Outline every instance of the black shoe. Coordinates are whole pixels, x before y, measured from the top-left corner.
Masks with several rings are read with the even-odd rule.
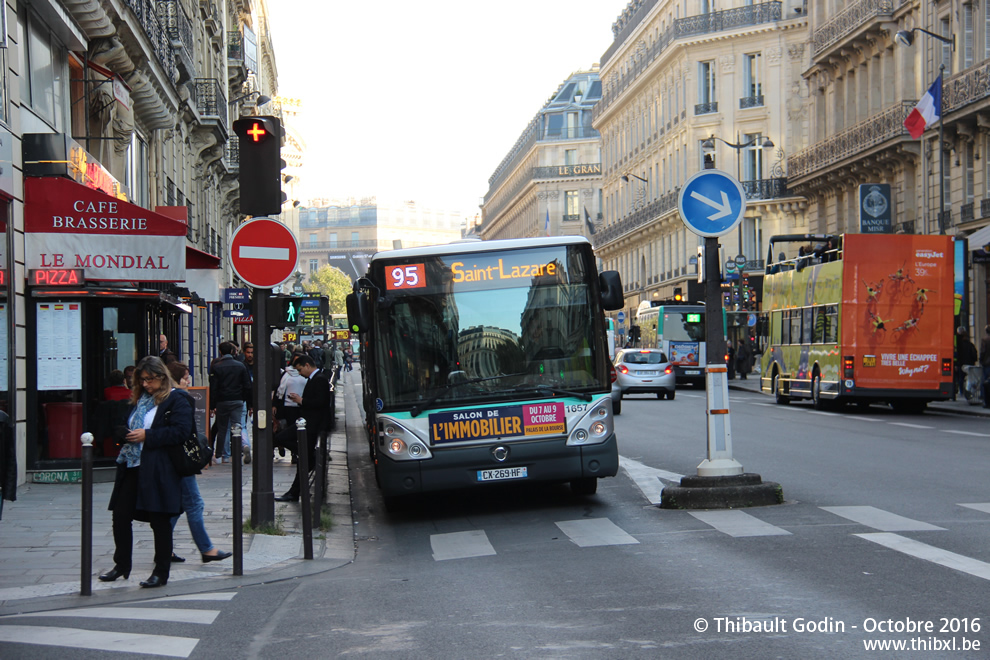
[[[226,559],[232,556],[231,552],[222,551],[218,551],[218,554],[214,555],[203,554],[201,555],[203,563],[208,563],[214,561],[218,561]]]
[[[273,500],[280,502],[299,502],[299,496],[290,494],[291,493],[287,493],[280,496],[276,496]]]
[[[129,576],[130,570],[124,571],[115,566],[115,567],[106,573],[98,576],[98,580],[105,582],[112,582],[121,577],[128,580]]]
[[[183,563],[186,561],[185,558],[178,556],[173,552],[172,551],[171,558],[171,563]]]
[[[147,580],[139,583],[141,587],[146,588],[153,588],[167,585],[167,578],[163,578],[157,575],[153,575]]]

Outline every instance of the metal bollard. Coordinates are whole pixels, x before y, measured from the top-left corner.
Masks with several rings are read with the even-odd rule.
[[[242,458],[241,441],[242,429],[240,423],[232,423],[230,429],[232,480],[232,504],[233,526],[233,575],[239,576],[243,575],[243,541],[242,498]],[[224,440],[218,436],[218,443]]]
[[[82,434],[80,438],[82,446],[81,475],[82,479],[81,502],[82,509],[81,532],[81,585],[80,594],[84,596],[92,596],[92,537],[93,515],[93,435],[87,432]]]
[[[309,446],[306,429],[306,420],[301,416],[297,421],[297,451],[298,461],[297,465],[301,500],[301,509],[303,531],[304,559],[313,560],[312,524],[309,479]]]

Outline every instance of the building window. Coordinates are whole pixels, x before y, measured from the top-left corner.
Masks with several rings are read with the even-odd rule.
[[[27,47],[23,51],[27,60],[25,68],[27,75],[27,99],[32,109],[58,132],[65,132],[65,100],[68,88],[68,76],[66,72],[66,48],[51,34],[46,25],[33,12],[27,11]]]
[[[764,150],[762,146],[761,133],[745,134],[743,140],[743,144],[753,142],[745,151],[743,179],[747,181],[752,181],[762,179]]]
[[[695,114],[703,114],[717,112],[715,69],[715,61],[705,61],[699,63],[699,76],[698,103],[695,109]]]
[[[967,68],[973,65],[974,59],[974,23],[973,4],[962,4],[963,42],[963,68]]]
[[[358,237],[360,236],[359,232],[355,231],[351,233],[351,242],[352,246],[357,246],[359,243],[360,238]]]
[[[942,63],[945,68],[945,73],[949,74],[953,73],[952,62],[952,43],[948,43],[942,42]],[[947,17],[940,20],[941,35],[947,39],[952,39],[950,19]]]
[[[715,140],[712,140],[712,146],[707,148],[703,144],[708,140],[699,140],[699,153],[700,157],[699,166],[700,169],[717,169],[716,152],[714,144]],[[706,161],[710,161],[710,167],[706,166]]]
[[[967,142],[964,149],[965,165],[965,175],[964,184],[965,188],[964,195],[964,203],[969,204],[973,203],[975,195],[975,163],[973,143]]]
[[[310,274],[316,273],[319,268],[317,259],[309,259],[309,270]]]
[[[329,239],[330,247],[333,248],[337,247],[338,244],[337,235],[336,233],[332,233],[329,235]]]
[[[577,164],[577,149],[566,149],[565,152],[565,166],[572,166]]]
[[[574,190],[570,191],[565,191],[565,197],[566,207],[564,219],[566,221],[575,221],[580,219],[579,202],[579,191]]]
[[[745,54],[743,77],[743,92],[740,104],[740,108],[745,108],[763,106],[762,85],[760,75],[761,53]]]
[[[309,244],[312,245],[316,245],[318,242],[318,238],[317,234],[313,233],[309,233]]]

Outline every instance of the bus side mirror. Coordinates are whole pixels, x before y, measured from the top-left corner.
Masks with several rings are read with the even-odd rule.
[[[370,319],[368,294],[364,292],[357,292],[346,295],[346,308],[347,312],[349,329],[354,332],[364,332],[368,330],[370,326]]]
[[[622,309],[624,305],[624,298],[620,274],[616,271],[605,271],[599,274],[599,280],[601,292],[601,297],[603,308],[608,311],[612,311]]]

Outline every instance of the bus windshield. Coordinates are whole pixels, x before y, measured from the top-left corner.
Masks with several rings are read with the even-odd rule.
[[[671,341],[705,341],[705,313],[698,311],[665,311],[662,329],[664,339]]]
[[[595,336],[594,314],[601,315],[599,303],[591,298],[589,262],[572,245],[460,255],[433,255],[421,257],[414,263],[376,262],[373,267],[382,269],[379,280],[388,283],[376,315],[378,394],[385,408],[411,406],[436,400],[448,406],[526,391],[530,397],[535,386],[580,391],[607,389],[609,381]],[[417,285],[407,285],[411,275]]]

